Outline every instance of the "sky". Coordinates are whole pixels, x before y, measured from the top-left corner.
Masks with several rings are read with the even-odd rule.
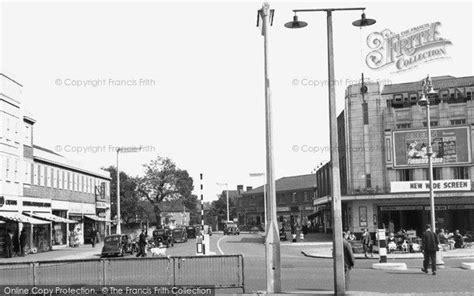
[[[255,1],[236,2],[164,1],[45,2],[2,1],[0,8],[0,71],[23,85],[22,104],[36,120],[34,142],[90,167],[106,167],[116,164],[115,146],[143,146],[142,152],[119,154],[119,168],[132,176],[143,175],[143,165],[158,155],[172,158],[180,168],[188,170],[195,182],[195,193],[199,195],[199,174],[203,174],[204,200],[212,200],[226,187],[216,183],[227,183],[230,190],[240,184],[255,187],[263,184],[263,177],[250,177],[249,173],[265,172],[265,132],[263,38],[256,25],[257,11],[263,3]],[[366,7],[367,17],[377,19],[376,25],[361,29],[351,26],[352,21],[360,18],[360,11],[333,12],[336,85],[336,105],[338,114],[344,107],[344,93],[347,86],[359,82],[362,71],[370,81],[386,84],[422,80],[428,73],[432,76],[449,75],[461,77],[473,75],[473,7],[471,2],[405,2],[375,1],[346,3],[314,1],[275,1],[269,3],[275,11],[274,23],[269,32],[269,74],[272,94],[275,177],[309,174],[321,163],[329,160],[329,146],[326,19],[324,12],[300,13],[299,18],[309,23],[308,27],[298,30],[285,29],[283,25],[293,18],[293,9],[339,7]],[[438,34],[452,43],[446,46],[445,58],[423,63],[412,69],[399,72],[393,65],[378,69],[368,68],[365,59],[370,50],[366,38],[372,33],[388,29],[395,33],[439,21]]]

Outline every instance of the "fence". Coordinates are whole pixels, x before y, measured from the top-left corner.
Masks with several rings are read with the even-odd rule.
[[[152,285],[175,286],[213,286],[217,289],[234,288],[240,288],[245,294],[244,275],[244,263],[242,255],[217,255],[213,256],[191,256],[169,257],[125,258],[52,261],[42,261],[27,263],[0,263],[0,285],[89,285],[94,286],[127,285]]]

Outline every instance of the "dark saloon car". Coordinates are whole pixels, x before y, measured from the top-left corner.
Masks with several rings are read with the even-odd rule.
[[[179,243],[183,242],[187,242],[188,238],[186,229],[184,228],[179,227],[172,230],[172,234],[173,236],[174,242]]]
[[[224,235],[231,235],[229,234],[235,235],[239,235],[240,233],[239,227],[234,223],[228,223],[224,225]]]
[[[153,241],[156,246],[157,246],[161,243],[167,247],[172,246],[174,245],[174,241],[173,237],[172,232],[170,229],[166,228],[162,228],[160,229],[155,229],[153,232]]]
[[[104,241],[104,245],[102,249],[101,255],[102,257],[109,256],[124,256],[125,253],[133,254],[133,249],[131,241],[128,235],[122,234],[123,235],[117,234],[111,235],[105,237]]]
[[[186,231],[188,239],[189,238],[196,238],[197,230],[196,232],[196,227],[194,226],[186,226]]]

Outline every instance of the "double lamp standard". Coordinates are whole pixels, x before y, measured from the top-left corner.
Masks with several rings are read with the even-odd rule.
[[[268,58],[268,27],[272,23],[274,12],[270,7],[268,3],[264,3],[258,13],[257,24],[262,19],[262,34],[264,38],[264,61],[265,95],[265,122],[266,144],[266,175],[267,181],[266,196],[266,206],[267,214],[265,247],[266,257],[267,293],[280,293],[281,291],[280,245],[276,211],[275,186],[273,172],[272,118],[271,97]],[[284,25],[288,28],[301,28],[308,25],[304,22],[298,21],[297,12],[314,12],[325,11],[327,16],[328,60],[329,111],[331,163],[332,167],[332,200],[333,236],[334,282],[335,294],[344,294],[344,270],[342,236],[342,225],[339,172],[339,160],[337,134],[337,121],[335,103],[335,86],[332,17],[332,11],[355,10],[365,11],[365,8],[331,8],[327,9],[309,9],[293,10],[295,14],[293,21]],[[353,22],[353,26],[362,27],[374,24],[375,20],[366,18],[364,12],[361,19]]]
[[[327,43],[328,61],[329,113],[330,143],[331,175],[331,190],[332,196],[331,203],[333,223],[333,261],[334,283],[334,294],[339,295],[345,293],[344,260],[343,251],[341,202],[339,170],[339,158],[337,132],[336,99],[335,96],[335,80],[334,61],[333,38],[332,15],[333,11],[341,11],[358,10],[363,12],[360,19],[353,22],[352,24],[357,27],[363,27],[373,25],[376,21],[372,19],[367,19],[364,12],[365,7],[358,7],[356,8],[336,8],[314,9],[302,9],[292,10],[295,14],[293,21],[285,24],[285,27],[292,29],[302,28],[307,26],[306,22],[299,21],[296,13],[305,12],[326,12],[327,18]]]

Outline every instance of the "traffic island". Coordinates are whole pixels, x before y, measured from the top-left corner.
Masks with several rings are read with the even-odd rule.
[[[469,270],[474,270],[474,262],[464,262],[461,264],[461,268]]]
[[[407,266],[406,263],[375,263],[373,264],[372,265],[372,269],[383,270],[407,270]]]

